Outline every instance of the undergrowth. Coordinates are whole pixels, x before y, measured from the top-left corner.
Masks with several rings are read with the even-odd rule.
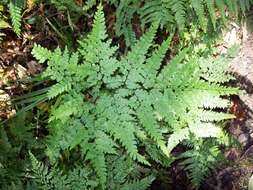
[[[114,26],[115,32],[117,36],[123,36],[128,47],[135,42],[136,38],[135,30],[132,22],[138,18],[142,31],[145,31],[146,27],[150,25],[151,23],[159,21],[162,28],[170,31],[175,30],[182,34],[192,27],[193,24],[197,26],[200,32],[210,32],[219,29],[230,17],[237,17],[240,15],[244,15],[247,10],[249,10],[253,0],[144,0],[89,0],[78,7],[74,2],[67,1],[51,0],[59,10],[67,10],[71,11],[73,7],[74,11],[75,12],[79,10],[87,11],[94,7],[98,3],[108,3],[116,7],[116,21]]]

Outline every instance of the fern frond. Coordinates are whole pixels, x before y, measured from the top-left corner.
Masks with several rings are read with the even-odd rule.
[[[84,6],[83,7],[84,11],[85,9],[86,11],[90,9],[97,4],[97,0],[90,0],[86,1]]]
[[[124,62],[125,60],[129,63],[128,64],[135,66],[132,64],[136,61],[134,60],[139,60],[139,62],[138,62],[140,65],[144,63],[145,59],[145,56],[149,48],[150,47],[155,36],[155,35],[158,25],[156,24],[152,26],[147,33],[142,36],[140,40],[131,47],[134,51],[129,52],[125,58],[126,59],[121,62]]]
[[[155,179],[155,177],[153,176],[149,176],[147,177],[142,179],[142,180],[129,183],[130,184],[126,184],[120,189],[123,190],[146,190],[152,183]]]
[[[186,17],[186,11],[185,2],[183,0],[177,1],[179,0],[172,0],[168,1],[171,8],[171,9],[175,15],[175,18],[179,31],[183,31],[184,27],[185,27]],[[168,0],[164,0],[165,2]]]
[[[189,139],[190,132],[188,128],[185,128],[181,129],[175,130],[175,132],[169,137],[167,147],[168,151],[171,152],[178,144],[184,140]]]
[[[94,168],[96,172],[99,179],[100,183],[102,187],[102,189],[105,189],[105,187],[107,175],[106,163],[105,158],[103,153],[101,154],[99,154],[95,147],[91,148],[90,148],[86,156],[86,159],[90,161]]]
[[[157,147],[156,143],[150,140],[144,140],[143,142],[145,146],[145,150],[146,150],[151,159],[157,163],[161,164],[164,167],[169,167],[174,160],[174,158],[170,156],[168,156],[169,152],[166,147],[167,154],[164,154],[159,147]]]
[[[169,11],[165,5],[167,5],[162,1],[164,0],[147,0],[149,1],[145,1],[145,3],[143,7],[139,11],[142,28],[149,23],[153,23],[159,21],[161,25],[161,27],[167,26],[173,23],[174,23],[174,16],[173,16],[171,11]]]
[[[201,184],[203,180],[209,173],[213,168],[217,162],[221,158],[220,156],[220,152],[218,147],[209,142],[204,143],[199,146],[196,146],[195,148],[184,153],[179,157],[181,158],[185,158],[185,160],[180,164],[184,165],[186,170],[189,171],[189,176],[192,182],[193,187],[197,189],[198,189]]]
[[[13,29],[15,33],[19,36],[20,36],[21,32],[21,23],[22,15],[23,3],[25,3],[21,0],[11,0],[9,3],[9,11],[11,16],[12,24]]]
[[[42,163],[38,161],[34,155],[30,152],[29,151],[29,155],[31,162],[33,171],[36,176],[35,176],[37,181],[38,180],[40,181],[38,182],[43,189],[50,189],[50,178],[48,168],[42,164]]]
[[[53,167],[49,170],[47,166],[46,166],[41,162],[36,159],[34,155],[30,152],[29,153],[30,158],[32,165],[32,170],[37,183],[37,187],[38,189],[49,190],[53,189],[58,190],[64,189],[69,190],[75,189],[94,190],[98,185],[97,181],[93,180],[91,176],[91,171],[89,171],[88,167],[86,168],[82,168],[82,166],[73,169],[67,173],[65,174],[60,170]]]
[[[46,95],[50,98],[58,97],[56,103],[51,106],[48,126],[49,132],[47,144],[47,154],[51,161],[56,161],[63,152],[80,148],[80,154],[84,158],[84,162],[94,170],[101,188],[106,189],[108,184],[107,180],[111,180],[111,169],[108,158],[120,154],[144,165],[150,165],[149,158],[163,164],[170,164],[173,160],[170,154],[177,145],[183,142],[204,142],[203,149],[209,146],[204,144],[210,138],[218,140],[223,135],[221,128],[217,127],[216,122],[234,117],[230,114],[219,112],[215,108],[227,108],[228,102],[221,97],[238,93],[239,89],[231,87],[225,87],[224,83],[232,79],[230,75],[229,68],[224,61],[227,57],[213,59],[196,55],[189,49],[183,49],[167,64],[163,63],[163,59],[169,47],[172,36],[167,39],[153,52],[151,48],[158,26],[157,22],[132,46],[130,51],[120,60],[116,54],[117,47],[111,46],[111,40],[107,39],[105,20],[101,5],[99,5],[95,18],[92,31],[87,37],[79,41],[78,53],[70,53],[66,47],[63,52],[58,48],[51,53],[46,50],[36,46],[33,53],[41,62],[47,61],[48,66],[43,76],[57,82]],[[177,2],[172,1],[176,4],[167,3],[174,10],[173,14],[181,19],[178,23],[183,24],[186,12],[184,1]],[[128,177],[129,184],[123,188],[140,189],[148,186],[145,180],[136,183]],[[125,176],[118,185],[114,184],[110,185],[111,189],[120,189],[126,181],[127,172],[121,174]],[[152,142],[154,146],[145,148],[138,148],[148,143]],[[153,152],[160,151],[160,156],[156,157]],[[46,58],[40,57],[45,53]],[[200,182],[196,180],[194,184]]]
[[[215,6],[215,1],[213,0],[205,0],[206,5],[208,10],[211,21],[214,28],[215,30],[216,28],[216,21]]]
[[[114,27],[116,35],[119,36],[124,36],[126,43],[126,44],[128,47],[132,44],[135,43],[136,39],[135,33],[134,33],[132,25],[132,21],[134,17],[134,15],[138,10],[139,4],[138,6],[139,2],[138,0],[126,0],[124,1],[120,1],[116,11],[116,22]]]
[[[38,63],[43,63],[47,60],[51,58],[52,54],[51,51],[50,51],[46,48],[39,46],[41,45],[35,44],[31,53],[32,53],[32,55],[40,62]]]
[[[236,117],[233,114],[219,113],[212,111],[205,111],[204,110],[200,111],[201,113],[200,120],[203,121],[220,121],[228,119],[232,119]]]
[[[214,124],[212,123],[200,122],[198,123],[190,124],[189,127],[190,132],[197,138],[206,138],[210,137],[217,138],[223,135],[222,129]]]
[[[207,23],[205,15],[205,8],[203,2],[198,0],[191,0],[191,4],[194,10],[195,11],[198,18],[200,24],[203,29],[205,29],[207,25]],[[221,0],[217,0],[219,1]]]
[[[71,89],[71,85],[68,83],[60,82],[56,84],[51,87],[47,93],[48,98],[51,99],[65,92],[70,90]]]
[[[129,123],[124,123],[125,127],[123,127],[116,129],[111,129],[111,133],[112,132],[114,137],[120,141],[121,143],[126,149],[128,153],[134,161],[135,160],[136,160],[144,164],[149,165],[150,165],[145,159],[143,156],[138,153],[138,150],[136,144],[137,144],[135,139],[134,130],[134,126],[133,126]]]

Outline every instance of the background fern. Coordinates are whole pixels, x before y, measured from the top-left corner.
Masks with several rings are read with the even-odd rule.
[[[35,127],[31,121],[30,117],[28,112],[21,114],[4,125],[4,126],[0,124],[0,137],[1,141],[0,146],[0,185],[1,189],[26,189],[33,188],[34,184],[27,174],[30,167],[30,161],[28,153],[28,150],[33,149],[39,155],[42,150],[44,150],[44,146],[37,140],[33,136],[33,128]],[[15,124],[18,123],[18,125]]]
[[[209,141],[201,142],[195,142],[192,149],[185,152],[180,155],[179,159],[185,159],[181,163],[189,173],[188,174],[188,175],[191,180],[193,187],[197,189],[199,188],[204,178],[208,176],[212,169],[220,164],[219,162],[224,161],[224,158],[223,158],[218,146],[217,147],[217,143],[212,142],[212,140],[207,140]]]
[[[64,173],[56,167],[49,168],[42,163],[43,162],[38,161],[32,153],[29,152],[33,170],[31,174],[35,177],[37,188],[45,190],[57,189],[75,190],[73,189],[95,190],[98,186],[98,182],[95,177],[93,171],[86,165],[85,167],[78,165],[73,169]],[[147,189],[155,178],[151,175],[144,177],[140,176],[144,174],[140,170],[141,167],[132,162],[131,160],[127,159],[123,156],[121,157],[117,156],[108,157],[109,169],[110,173],[106,187],[106,189],[125,190],[143,190]],[[140,178],[144,178],[140,180]]]
[[[234,17],[238,17],[238,15],[244,15],[249,8],[253,1],[251,0],[177,0],[149,0],[145,1],[139,0],[88,0],[84,5],[78,6],[72,1],[66,1],[52,0],[51,2],[60,10],[73,12],[77,12],[82,15],[85,14],[98,3],[107,3],[116,8],[115,12],[116,20],[114,26],[115,32],[118,37],[124,37],[127,47],[130,47],[136,41],[136,28],[133,28],[134,22],[140,22],[142,32],[153,23],[159,21],[162,28],[164,28],[168,31],[178,30],[179,34],[182,34],[192,27],[192,25],[197,26],[199,30],[206,32],[215,30],[218,22],[220,27],[227,19]]]
[[[137,1],[133,0],[123,1],[118,0],[118,4],[114,2],[117,8],[116,11],[116,20],[115,27],[116,35],[120,36],[123,35],[126,41],[127,46],[134,42],[134,37],[135,37],[132,26],[132,22],[134,18],[137,14],[139,16],[141,25],[143,30],[145,29],[145,26],[149,26],[150,23],[160,21],[160,25],[168,30],[168,31],[176,29],[181,33],[185,31],[195,23],[199,28],[205,32],[210,30],[211,28],[216,29],[217,22],[223,21],[223,24],[229,17],[225,10],[227,6],[230,14],[228,15],[237,17],[239,13],[245,14],[245,11],[249,10],[252,0],[199,0],[201,1],[193,0],[159,0]]]
[[[11,19],[12,23],[12,26],[15,33],[19,36],[20,36],[21,32],[21,26],[22,14],[22,10],[24,5],[24,1],[22,0],[10,0],[9,4],[8,5]]]

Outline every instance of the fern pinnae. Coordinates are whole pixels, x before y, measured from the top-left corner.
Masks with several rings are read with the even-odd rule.
[[[141,8],[139,12],[140,16],[141,24],[143,29],[148,23],[151,23],[159,21],[162,28],[169,25],[170,23],[174,23],[174,16],[171,14],[173,14],[166,6],[167,3],[163,3],[165,2],[162,0],[149,0],[144,2],[146,3]]]
[[[50,59],[52,55],[51,51],[50,51],[46,48],[39,46],[41,45],[35,44],[31,53],[32,53],[32,55],[40,62],[38,63],[43,63],[49,59]]]
[[[152,183],[155,179],[155,177],[153,176],[149,176],[147,177],[146,177],[139,181],[134,181],[130,183],[124,185],[121,189],[122,190],[146,190]]]
[[[147,33],[142,36],[138,42],[137,42],[130,48],[134,50],[134,51],[129,52],[125,58],[129,63],[129,64],[133,64],[135,60],[139,60],[139,64],[143,64],[145,60],[145,56],[148,50],[151,45],[156,33],[156,31],[158,27],[158,23],[154,23]]]
[[[115,32],[118,37],[122,36],[125,38],[126,44],[128,47],[132,44],[136,42],[136,38],[135,34],[133,30],[132,23],[133,17],[134,19],[134,14],[138,12],[138,8],[139,1],[137,0],[126,0],[124,1],[120,1],[116,11],[116,15]]]
[[[217,161],[221,161],[220,151],[218,147],[210,141],[207,141],[203,143],[197,142],[193,149],[185,152],[179,157],[180,159],[185,158],[185,160],[181,162],[181,165],[185,166],[185,170],[188,171],[189,178],[191,179],[193,188],[198,189],[200,186],[203,180],[210,172],[217,162]]]
[[[205,13],[203,1],[195,0],[191,0],[191,4],[194,10],[195,11],[198,18],[200,24],[203,29],[205,30],[207,23],[206,24]]]
[[[205,0],[206,5],[208,10],[211,21],[214,28],[215,30],[216,28],[216,17],[215,8],[215,4],[214,0]]]
[[[19,36],[20,36],[21,32],[21,25],[22,15],[23,3],[25,3],[21,0],[11,0],[9,3],[9,11],[11,16],[12,24],[13,29],[15,33]]]
[[[105,189],[105,187],[107,175],[106,163],[105,158],[103,153],[99,154],[97,152],[95,147],[91,147],[88,152],[86,156],[86,158],[88,161],[89,159],[92,164],[96,172],[100,182],[102,189]]]
[[[183,31],[184,27],[185,27],[186,15],[186,10],[185,6],[184,1],[180,0],[181,1],[175,0],[171,0],[169,3],[170,6],[175,15],[175,19],[177,23],[178,28],[180,32]]]

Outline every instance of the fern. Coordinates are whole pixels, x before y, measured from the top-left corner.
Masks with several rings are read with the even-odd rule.
[[[87,1],[86,1],[84,6],[83,9],[85,10],[89,10],[90,9],[97,4],[97,0],[89,0]]]
[[[207,25],[207,20],[205,16],[205,7],[203,1],[193,0],[191,0],[191,4],[196,14],[199,21],[200,25],[203,29],[205,29]],[[220,10],[224,12],[225,8],[226,7],[220,7],[223,8]],[[224,2],[219,0],[218,0],[220,2]]]
[[[60,11],[68,11],[82,15],[86,13],[95,5],[99,2],[104,2],[112,5],[116,7],[116,21],[114,25],[116,36],[120,37],[124,37],[127,47],[129,47],[136,42],[136,37],[135,30],[133,27],[133,21],[138,22],[138,17],[142,28],[143,32],[147,26],[150,26],[150,24],[159,21],[161,26],[165,28],[169,31],[177,29],[181,35],[190,27],[191,27],[193,23],[206,33],[209,25],[216,29],[217,22],[220,20],[226,21],[228,17],[225,13],[226,6],[228,7],[230,15],[238,16],[239,11],[245,14],[252,4],[252,0],[145,0],[98,0],[92,0],[86,1],[84,5],[78,5],[72,1],[68,1],[50,0]],[[219,12],[221,16],[218,16]]]
[[[193,187],[197,189],[200,187],[201,183],[203,180],[218,163],[218,162],[222,160],[221,153],[218,146],[213,143],[211,142],[213,141],[205,141],[207,142],[202,143],[204,142],[195,143],[194,148],[185,152],[181,154],[180,159],[186,159],[180,163],[184,166],[185,166],[185,168],[188,172],[190,180],[191,179]]]
[[[126,44],[128,47],[136,41],[136,37],[134,32],[132,22],[134,18],[134,15],[137,13],[139,5],[140,2],[137,0],[121,0],[118,5],[116,11],[116,15],[115,32],[117,36],[124,36],[126,43]]]
[[[69,11],[73,13],[76,13],[81,14],[79,16],[84,14],[83,7],[78,5],[75,1],[63,0],[50,0],[51,4],[52,4],[60,11],[66,12]],[[89,2],[87,2],[87,6],[90,7],[92,7],[92,3],[94,2],[91,1]]]
[[[37,150],[42,148],[41,144],[37,142],[33,136],[32,130],[34,126],[30,123],[30,119],[26,118],[26,113],[23,113],[3,125],[0,122],[0,142],[1,140],[0,147],[0,185],[1,189],[21,189],[28,188],[29,184],[32,188],[32,181],[27,176],[27,166],[29,165],[28,150],[31,149]]]
[[[38,180],[38,184],[39,182],[41,188],[44,189],[51,189],[50,185],[49,182],[50,184],[50,179],[51,178],[47,177],[48,173],[48,168],[46,167],[36,159],[34,155],[30,152],[29,153],[29,154],[33,170],[36,175],[36,180]]]
[[[155,177],[151,172],[149,169],[147,172],[147,170],[139,165],[135,163],[130,159],[122,155],[118,155],[120,156],[109,156],[107,160],[108,164],[108,169],[109,173],[107,183],[107,189],[118,189],[122,190],[133,189],[141,190],[142,189],[144,190],[148,188],[151,184],[155,178]]]
[[[218,59],[213,60],[214,64],[210,66],[209,62],[203,62],[199,56],[190,54],[190,49],[184,49],[165,66],[161,67],[161,63],[170,45],[171,37],[166,40],[154,51],[149,51],[155,36],[158,24],[154,24],[131,48],[133,50],[120,59],[116,58],[117,47],[112,46],[106,32],[105,20],[101,5],[100,5],[94,19],[93,29],[87,37],[79,41],[80,45],[77,52],[71,54],[66,47],[63,52],[58,48],[51,53],[46,49],[36,45],[32,53],[41,62],[47,61],[48,67],[43,76],[56,82],[48,92],[48,97],[52,99],[57,98],[56,104],[52,106],[48,126],[50,133],[47,143],[47,154],[52,162],[58,161],[62,150],[67,151],[79,147],[84,160],[90,163],[98,178],[101,189],[106,189],[106,183],[110,176],[107,157],[115,155],[123,149],[126,156],[139,163],[149,166],[150,162],[145,155],[140,153],[138,148],[151,140],[161,153],[162,158],[152,156],[153,149],[147,148],[147,151],[153,160],[167,164],[160,159],[168,159],[168,165],[172,160],[170,153],[179,143],[193,136],[195,140],[213,138],[217,138],[223,135],[222,129],[216,126],[216,122],[235,117],[230,114],[217,112],[215,108],[225,108],[228,102],[219,96],[238,94],[238,88],[224,87],[223,83],[231,80],[228,66],[219,66],[225,64]],[[127,185],[133,189],[137,186],[141,189],[148,186],[147,180],[144,179],[138,182],[131,182]],[[216,74],[216,68],[223,70]],[[213,97],[219,104],[212,101]],[[225,55],[222,59],[228,59]]]
[[[122,190],[144,190],[148,188],[154,180],[155,179],[154,176],[149,176],[139,181],[137,181],[127,184],[123,186]]]
[[[24,4],[23,0],[10,0],[9,5],[9,10],[11,18],[12,24],[13,29],[15,33],[19,36],[20,36],[21,32],[21,24],[22,14],[23,4]]]
[[[181,31],[184,29],[186,18],[185,20],[186,15],[186,11],[185,4],[186,2],[182,0],[181,1],[173,0],[171,1],[169,1],[169,6],[173,12],[175,17],[175,18],[179,31]],[[168,2],[164,1],[164,3],[168,3]]]
[[[29,152],[32,168],[33,175],[35,179],[37,186],[37,188],[45,190],[49,190],[53,189],[58,190],[62,189],[71,190],[76,189],[91,190],[96,188],[98,184],[95,180],[93,180],[91,176],[92,172],[87,169],[88,168],[83,168],[80,166],[73,169],[66,174],[65,174],[61,171],[55,167],[54,167],[50,169],[41,162],[36,159],[34,155],[30,152]]]
[[[142,28],[144,28],[147,23],[150,23],[160,21],[160,23],[162,27],[174,24],[174,18],[172,12],[173,11],[168,11],[168,10],[165,3],[161,0],[153,1],[155,0],[148,0],[150,1],[145,1],[145,4],[144,4],[139,11]]]
[[[86,165],[85,169],[81,166],[77,166],[69,171],[63,173],[63,171],[56,169],[56,165],[50,169],[41,162],[36,159],[34,155],[30,151],[30,158],[32,166],[32,174],[35,179],[38,189],[49,190],[53,189],[57,190],[64,189],[68,190],[77,189],[90,190],[98,188],[98,181],[94,178],[93,173],[90,168]],[[111,175],[107,178],[109,178],[105,188],[107,189],[124,190],[143,190],[147,189],[155,178],[152,174],[139,180],[134,179],[139,178],[141,174],[139,166],[135,165],[131,160],[128,160],[123,157],[116,156],[112,156],[107,158],[107,162],[111,163],[110,164],[109,169]]]
[[[243,14],[249,9],[252,2],[251,0],[189,0],[191,1],[183,0],[152,0],[137,2],[134,0],[130,0],[126,1],[120,1],[118,6],[116,15],[117,19],[115,24],[116,34],[119,36],[123,35],[125,37],[128,46],[134,42],[135,36],[132,27],[132,20],[137,13],[139,16],[143,30],[147,24],[148,26],[150,23],[160,21],[161,26],[169,30],[177,28],[181,34],[187,27],[191,26],[193,22],[197,21],[200,28],[206,32],[208,24],[209,22],[215,30],[218,20],[221,18],[224,22],[228,18],[225,13],[226,6],[229,8],[230,15],[237,15],[240,10]],[[217,16],[218,12],[220,12],[220,16]]]

